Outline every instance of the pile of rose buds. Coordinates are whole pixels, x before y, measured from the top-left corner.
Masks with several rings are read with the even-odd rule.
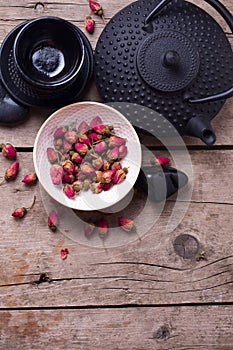
[[[73,198],[82,191],[86,191],[90,189],[92,192],[97,194],[103,191],[108,191],[115,185],[124,181],[128,172],[128,168],[122,166],[121,162],[127,154],[128,150],[126,144],[126,139],[114,134],[114,126],[104,124],[99,116],[91,119],[90,126],[84,121],[80,123],[77,127],[59,126],[55,131],[53,137],[54,148],[51,147],[47,148],[47,158],[51,164],[50,171],[50,176],[54,185],[59,185],[63,184],[63,192],[68,198]]]

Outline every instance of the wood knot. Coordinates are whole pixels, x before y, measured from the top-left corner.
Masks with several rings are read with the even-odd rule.
[[[194,237],[188,234],[184,234],[177,236],[173,244],[174,249],[176,253],[180,256],[185,259],[191,259],[196,257],[199,250],[199,244],[198,240]]]
[[[34,10],[39,13],[43,12],[44,10],[45,5],[44,4],[43,2],[37,2],[34,6]]]
[[[168,327],[169,326],[164,325],[158,328],[158,330],[154,332],[153,337],[154,339],[159,340],[167,340],[170,336],[170,331]]]

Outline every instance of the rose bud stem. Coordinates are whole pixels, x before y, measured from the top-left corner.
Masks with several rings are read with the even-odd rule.
[[[20,219],[24,217],[31,208],[32,210],[32,208],[34,205],[36,200],[36,196],[34,196],[33,201],[30,207],[27,207],[17,208],[13,211],[12,216],[16,218],[20,218]]]

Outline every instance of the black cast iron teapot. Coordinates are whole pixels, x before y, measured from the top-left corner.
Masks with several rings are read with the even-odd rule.
[[[219,112],[225,102],[226,98],[233,96],[233,54],[229,41],[219,24],[207,13],[192,3],[182,0],[139,0],[124,8],[112,18],[103,31],[97,43],[95,55],[95,72],[98,91],[105,102],[128,102],[146,106],[156,111],[172,123],[181,135],[190,135],[198,137],[208,144],[213,144],[216,138],[210,122]],[[233,18],[229,11],[217,0],[205,0],[221,14],[233,33]],[[141,128],[151,132],[161,127],[160,122],[148,118],[141,121]]]

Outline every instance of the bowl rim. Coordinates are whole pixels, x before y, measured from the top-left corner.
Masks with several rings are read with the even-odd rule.
[[[33,161],[35,172],[37,175],[40,184],[43,188],[48,194],[50,196],[62,205],[69,208],[82,211],[89,211],[100,210],[110,208],[115,205],[121,200],[126,197],[134,185],[137,180],[141,168],[142,162],[142,150],[139,146],[138,162],[139,166],[138,165],[137,170],[135,173],[135,178],[134,183],[132,183],[128,186],[128,190],[122,198],[117,202],[112,203],[97,209],[92,208],[88,209],[87,208],[83,209],[78,208],[74,205],[66,205],[61,201],[53,196],[50,192],[42,182],[40,178],[40,173],[37,165],[36,156],[36,151],[38,147],[38,143],[41,135],[43,131],[46,126],[50,121],[52,119],[59,113],[60,113],[65,109],[70,108],[75,105],[82,106],[88,105],[89,106],[93,105],[95,106],[97,105],[103,107],[103,106],[111,112],[112,111],[118,115],[126,121],[128,125],[132,127],[132,131],[134,135],[136,142],[141,145],[138,135],[132,124],[129,121],[122,113],[113,107],[106,104],[100,102],[88,101],[82,101],[67,105],[57,110],[50,115],[41,126],[37,134],[34,142],[33,153]]]

